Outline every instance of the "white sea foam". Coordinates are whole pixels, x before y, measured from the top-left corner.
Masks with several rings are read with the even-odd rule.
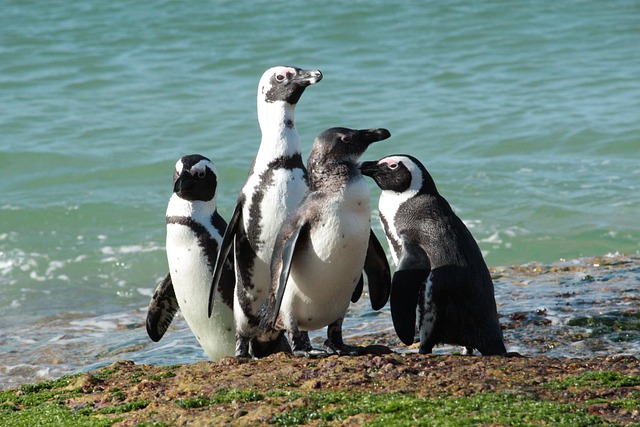
[[[136,290],[139,294],[150,298],[153,296],[154,290],[154,289],[150,287],[148,288],[136,288]]]
[[[153,243],[146,245],[126,245],[118,247],[105,246],[101,248],[101,253],[105,255],[126,255],[138,253],[145,253],[159,251],[164,251],[164,247]]]
[[[472,220],[463,219],[463,222],[467,228],[472,229],[479,227],[482,225],[482,221],[478,219],[470,219]]]
[[[485,243],[496,244],[500,244],[503,242],[501,238],[500,237],[499,238],[500,234],[499,232],[494,233],[488,237],[481,239],[480,242]]]

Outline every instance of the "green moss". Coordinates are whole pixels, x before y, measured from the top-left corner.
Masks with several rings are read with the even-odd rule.
[[[75,397],[81,394],[81,390],[77,389],[71,390],[59,389],[68,385],[73,377],[63,377],[57,380],[41,382],[42,383],[24,385],[20,386],[17,393],[14,391],[4,391],[0,392],[0,408],[14,407],[20,409],[37,406],[46,402],[61,403],[70,398]]]
[[[121,390],[120,388],[116,387],[112,387],[109,391],[110,396],[111,400],[115,400],[122,401],[126,399],[126,393]]]
[[[184,409],[193,409],[223,403],[230,403],[234,401],[247,402],[252,402],[264,400],[264,395],[253,390],[232,390],[222,389],[217,391],[215,395],[211,397],[202,396],[193,398],[181,399],[175,401],[174,404],[178,407]]]
[[[118,370],[117,369],[109,368],[105,368],[101,370],[96,372],[94,376],[99,379],[105,379],[118,372]]]
[[[628,398],[618,399],[610,403],[614,406],[629,410],[635,410],[640,407],[640,396],[635,396],[635,398],[633,397]]]
[[[369,393],[361,394],[328,392],[305,395],[305,405],[274,416],[269,423],[284,426],[305,424],[315,420],[323,422],[339,422],[357,414],[369,414],[374,418],[365,424],[372,427],[401,426],[469,426],[489,423],[502,425],[527,426],[546,424],[557,426],[590,426],[607,425],[605,421],[587,414],[585,410],[570,405],[536,400],[511,394],[480,393],[468,398],[456,398],[430,399],[396,393],[388,394],[377,394]]]
[[[231,402],[235,400],[245,402],[252,402],[259,401],[263,400],[265,396],[263,394],[251,389],[247,390],[219,390],[216,394],[216,403],[222,403]]]
[[[108,407],[96,411],[96,413],[103,414],[118,414],[125,413],[137,410],[143,409],[150,404],[150,400],[138,400],[129,402],[119,405]]]
[[[69,385],[72,379],[79,377],[82,374],[73,374],[71,375],[66,375],[58,379],[40,382],[35,384],[29,384],[21,385],[19,388],[20,391],[26,393],[33,393],[38,392],[44,390],[50,390],[56,388],[60,388],[65,387]]]
[[[193,409],[208,406],[212,404],[211,399],[206,397],[197,397],[193,398],[179,399],[173,402],[176,406],[182,409]]]
[[[130,379],[130,383],[135,384],[140,382],[141,381],[141,377],[145,375],[145,372],[140,370],[131,374]]]
[[[174,377],[177,375],[172,371],[168,371],[157,375],[149,375],[148,378],[152,380],[161,380],[167,378]]]
[[[549,387],[554,389],[563,390],[569,387],[600,387],[604,388],[623,387],[631,387],[640,385],[640,376],[624,375],[616,372],[606,371],[599,372],[588,372],[575,376],[570,376],[558,381],[553,381],[546,384]]]
[[[63,427],[104,427],[113,425],[121,419],[113,419],[91,418],[84,414],[72,413],[69,409],[62,405],[51,403],[45,403],[37,406],[30,407],[20,411],[5,412],[0,410],[0,427],[46,427],[50,426]]]

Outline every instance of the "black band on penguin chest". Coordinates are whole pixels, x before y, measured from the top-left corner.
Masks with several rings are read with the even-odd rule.
[[[396,240],[396,236],[393,236],[390,232],[390,227],[387,219],[384,215],[380,214],[379,217],[386,235],[391,243],[393,251],[397,254],[401,254],[402,250],[402,244]]]
[[[300,153],[290,156],[281,156],[271,161],[267,166],[266,170],[260,174],[259,181],[255,191],[252,195],[249,210],[249,218],[247,228],[247,236],[250,244],[257,252],[263,243],[260,238],[262,231],[260,223],[263,216],[261,209],[261,205],[264,199],[267,189],[274,184],[273,179],[275,171],[281,169],[290,170],[299,169],[303,171],[303,178],[307,182],[307,174]]]
[[[201,224],[189,217],[177,216],[170,216],[166,218],[166,224],[179,224],[190,228],[197,237],[198,243],[206,257],[210,271],[213,271],[217,256],[218,250],[219,250],[217,241],[211,238],[208,230]],[[215,216],[212,216],[212,223]]]

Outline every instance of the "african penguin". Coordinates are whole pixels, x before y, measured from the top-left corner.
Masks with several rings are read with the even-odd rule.
[[[235,279],[232,262],[227,262],[224,266],[216,297],[218,301],[211,317],[206,316],[209,292],[213,276],[213,268],[226,225],[226,221],[218,214],[216,206],[217,175],[215,166],[208,158],[194,154],[180,158],[175,167],[173,193],[168,204],[166,215],[167,230],[166,245],[169,273],[156,289],[149,307],[146,322],[148,334],[153,341],[161,340],[179,306],[188,325],[207,355],[214,360],[233,355],[235,347],[235,330],[233,312],[233,294]]]
[[[282,332],[259,333],[259,309],[269,293],[270,279],[269,266],[276,236],[286,217],[296,209],[307,190],[307,173],[302,161],[299,135],[295,125],[294,114],[296,105],[306,88],[322,80],[322,73],[318,70],[309,71],[294,67],[279,66],[267,70],[260,79],[257,94],[257,111],[262,137],[259,149],[239,197],[223,240],[212,287],[209,310],[214,306],[214,290],[218,287],[219,268],[233,247],[235,256],[236,286],[234,309],[236,328],[236,346],[235,355],[239,357],[261,357],[277,351],[291,351]]]
[[[385,129],[354,130],[345,128],[331,128],[321,133],[315,140],[308,160],[309,192],[297,210],[284,222],[275,245],[271,264],[272,284],[270,296],[263,311],[264,325],[287,331],[295,356],[312,356],[323,351],[313,349],[306,334],[300,333],[328,326],[325,345],[331,353],[358,355],[358,348],[343,343],[342,325],[350,300],[357,300],[362,292],[363,269],[367,275],[372,305],[377,311],[385,305],[389,297],[391,277],[390,270],[384,251],[371,229],[371,217],[369,189],[357,166],[358,159],[371,143],[389,138],[391,134]]]
[[[372,177],[382,190],[379,202],[379,214],[397,269],[393,277],[390,301],[393,323],[399,338],[407,345],[413,344],[416,324],[416,306],[419,312],[420,353],[430,353],[436,344],[451,344],[464,346],[469,353],[476,349],[483,355],[497,355],[506,353],[496,307],[493,283],[479,247],[468,229],[437,190],[433,179],[423,165],[414,157],[406,155],[393,155],[374,162],[363,162],[360,167],[363,174]]]

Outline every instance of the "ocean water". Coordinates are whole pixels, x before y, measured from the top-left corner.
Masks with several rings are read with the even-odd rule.
[[[409,153],[423,160],[441,191],[472,230],[490,267],[545,263],[619,253],[634,256],[640,252],[640,8],[638,1],[567,1],[407,2],[392,5],[378,0],[345,4],[268,2],[198,2],[52,1],[36,3],[4,1],[0,27],[0,376],[0,386],[86,369],[125,357],[141,363],[177,363],[204,359],[182,321],[158,344],[148,341],[143,325],[146,306],[156,283],[167,271],[164,249],[164,211],[170,194],[173,165],[183,154],[200,153],[213,159],[220,175],[219,210],[228,219],[260,140],[255,108],[256,85],[263,71],[276,64],[322,69],[324,80],[306,90],[295,113],[305,158],[315,135],[332,126],[389,128],[393,138],[372,146],[363,158],[376,159],[394,153]],[[514,290],[506,282],[496,286],[501,311],[515,311]],[[544,282],[517,302],[535,310],[544,302]],[[637,267],[630,267],[620,278],[623,293],[638,292]],[[354,328],[388,321],[386,309],[378,316],[363,308]],[[600,282],[578,280],[573,284],[583,293]],[[612,346],[605,351],[637,352],[637,347]],[[607,310],[625,309],[614,299]],[[380,192],[371,184],[373,206]],[[560,350],[557,355],[591,354]]]

